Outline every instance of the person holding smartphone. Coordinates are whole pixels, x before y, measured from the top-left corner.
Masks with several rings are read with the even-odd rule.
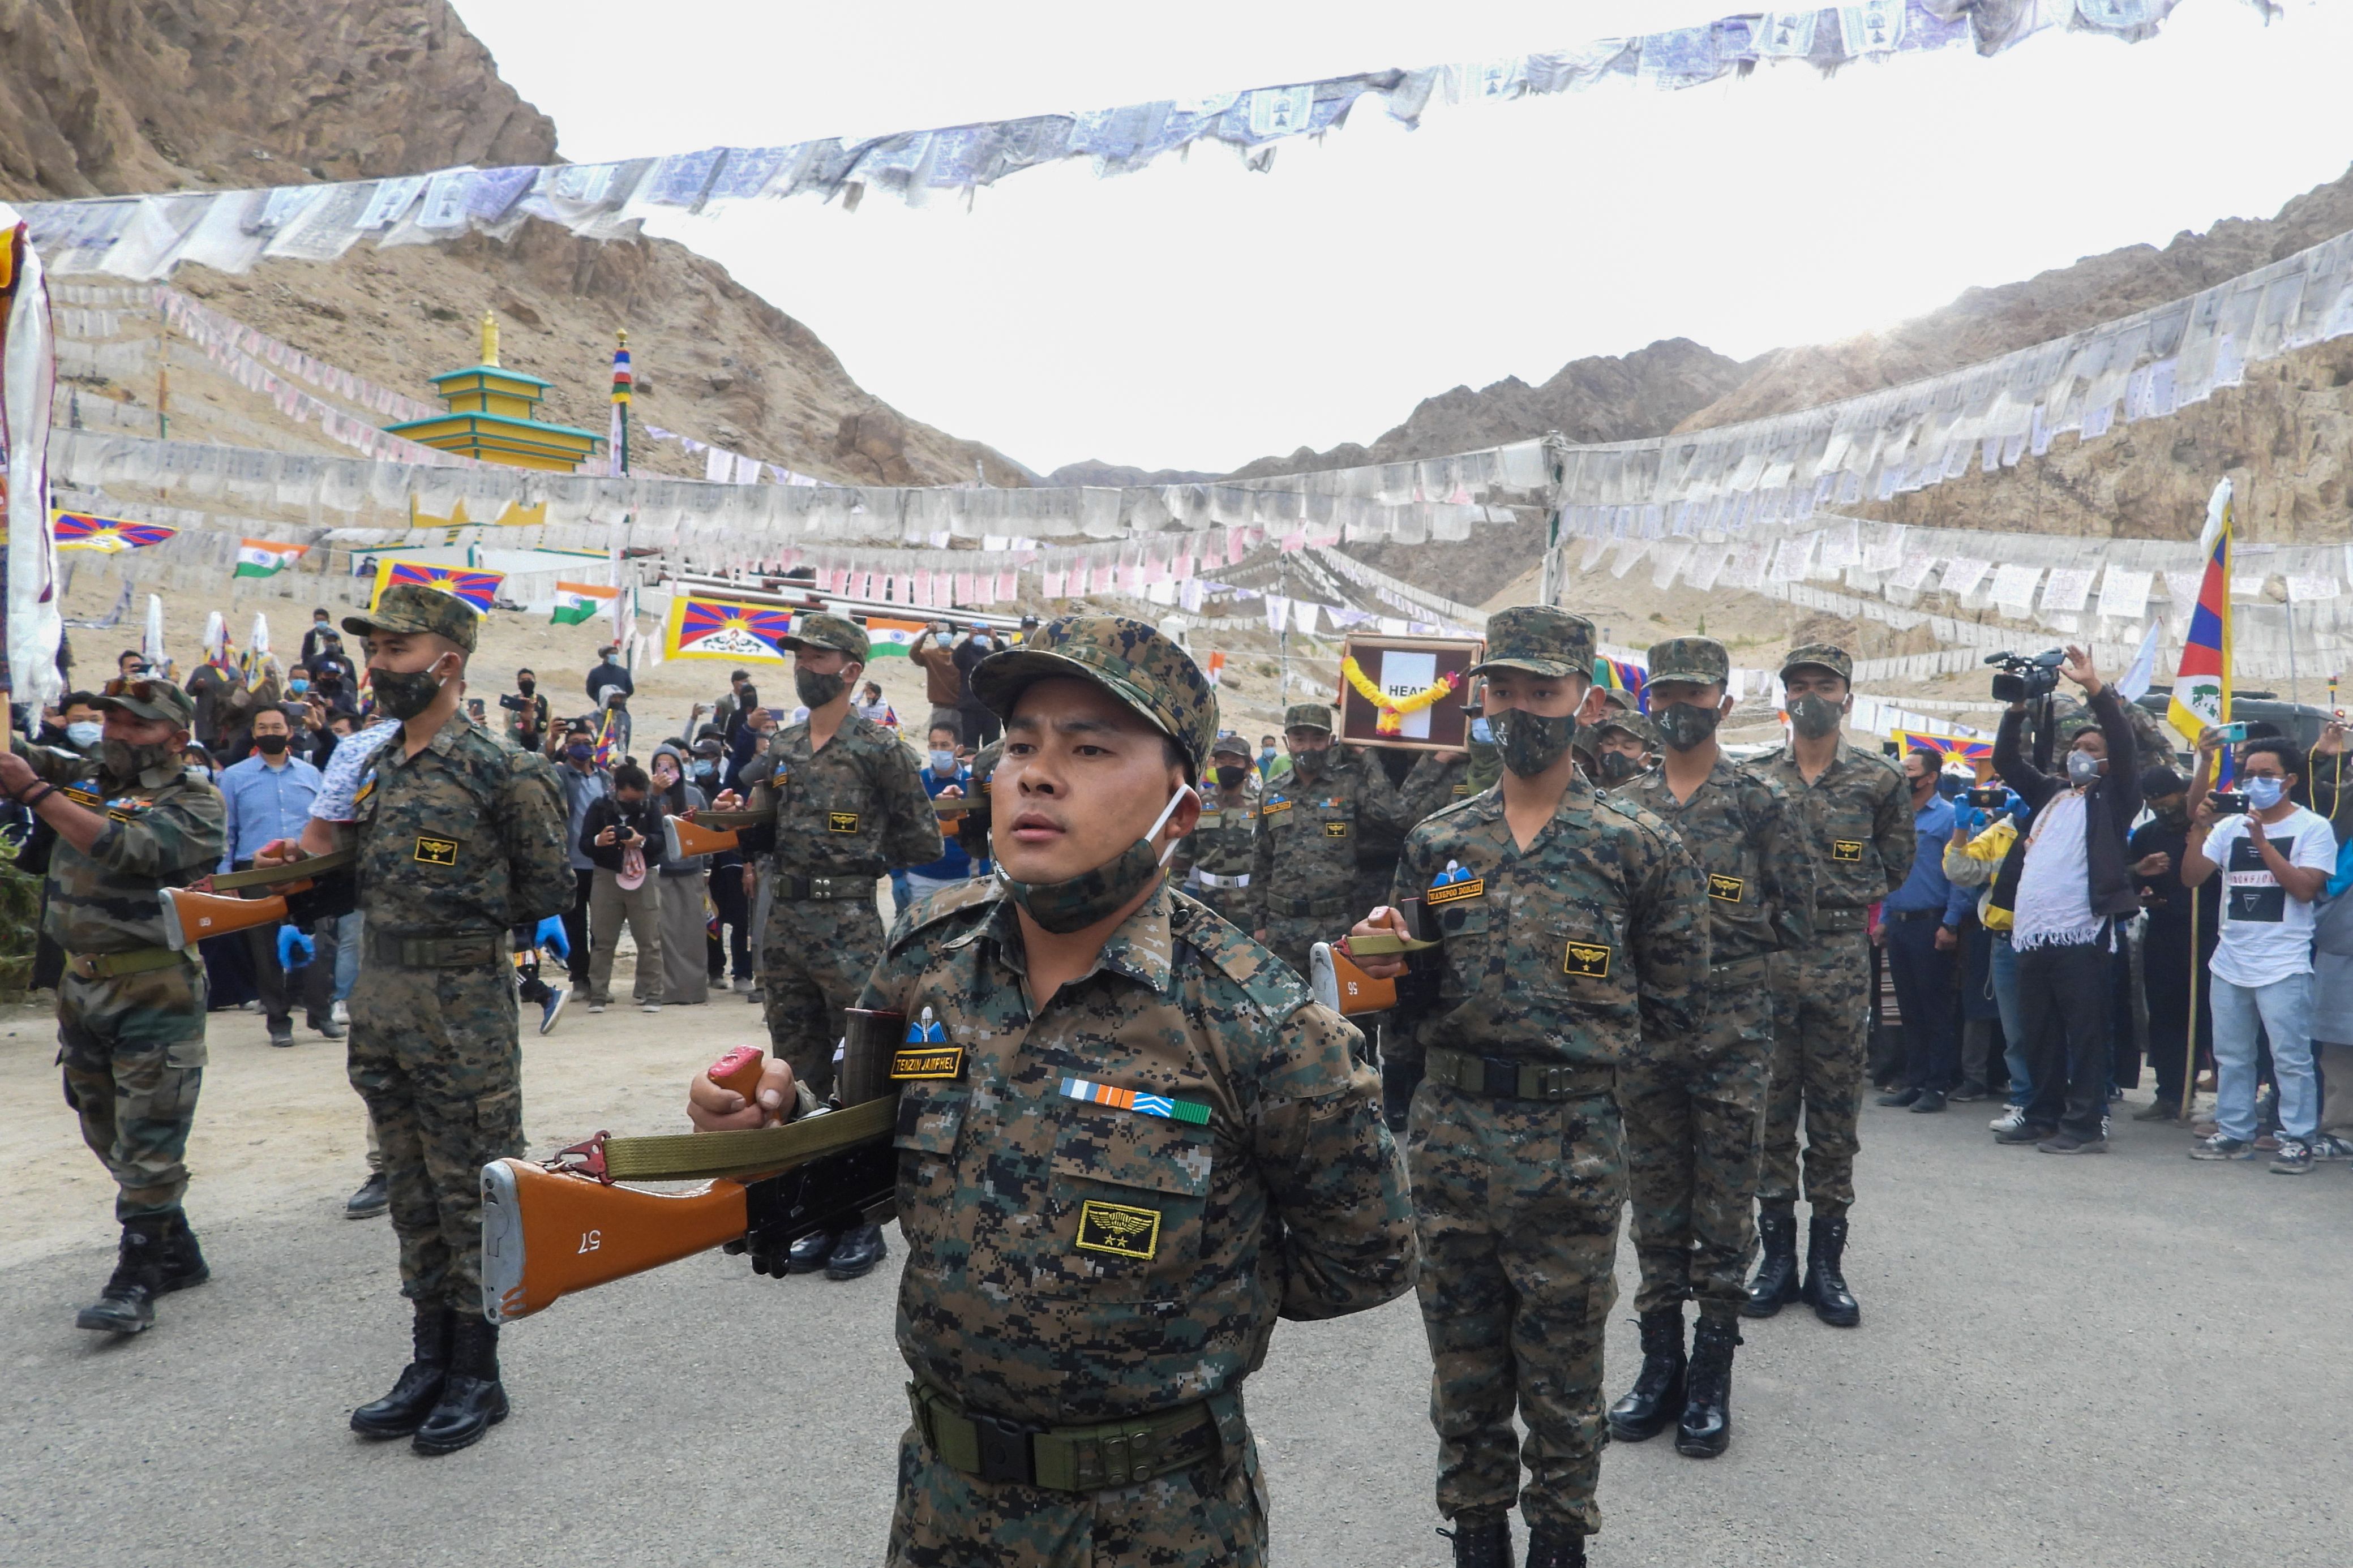
[[[651,780],[642,768],[627,763],[613,770],[611,793],[588,803],[578,843],[596,868],[588,902],[591,951],[587,978],[589,1012],[602,1012],[610,1003],[610,976],[622,923],[626,919],[637,947],[637,970],[632,993],[644,1013],[659,1013],[665,988],[660,923],[660,893],[657,871],[664,853],[661,803],[649,797]]]

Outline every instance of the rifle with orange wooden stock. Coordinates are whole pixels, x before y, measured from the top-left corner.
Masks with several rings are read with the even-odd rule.
[[[484,1315],[500,1323],[542,1311],[560,1298],[719,1247],[750,1257],[754,1272],[783,1277],[792,1244],[814,1233],[888,1221],[895,1214],[897,1084],[913,1079],[956,1077],[960,1054],[928,1016],[910,1028],[902,1014],[849,1009],[834,1102],[784,1124],[754,1130],[616,1139],[602,1131],[543,1162],[503,1158],[481,1167]],[[762,1072],[763,1053],[748,1046],[731,1051],[708,1071],[712,1080],[752,1100]],[[660,1193],[621,1183],[699,1180],[691,1190]]]
[[[1410,934],[1403,937],[1387,933],[1347,937],[1338,943],[1316,942],[1310,949],[1310,987],[1317,1000],[1331,1010],[1351,1018],[1394,1011],[1411,1016],[1436,1001],[1438,964],[1434,953],[1440,944],[1421,900],[1407,900],[1398,907]],[[1409,973],[1393,979],[1374,978],[1355,963],[1354,959],[1409,955]],[[1416,959],[1409,955],[1430,952],[1432,958]]]
[[[307,930],[319,921],[352,913],[356,908],[355,849],[344,848],[287,863],[213,876],[186,888],[161,889],[166,946],[183,951],[205,939],[291,920]]]
[[[775,819],[771,812],[759,810],[723,812],[707,809],[663,817],[666,856],[672,861],[705,855],[734,851],[751,854],[763,853],[775,848]],[[944,826],[976,811],[987,812],[986,800],[954,798],[933,800],[934,810]]]

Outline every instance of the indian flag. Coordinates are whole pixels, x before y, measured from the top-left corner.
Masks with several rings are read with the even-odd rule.
[[[920,621],[907,621],[871,616],[864,622],[870,641],[871,658],[906,657],[912,645],[923,630],[926,623]]]
[[[610,586],[559,582],[555,585],[556,592],[551,621],[555,625],[579,625],[607,612],[617,595],[617,590]]]
[[[307,545],[248,538],[241,540],[233,575],[237,577],[266,577],[275,574],[307,551]]]

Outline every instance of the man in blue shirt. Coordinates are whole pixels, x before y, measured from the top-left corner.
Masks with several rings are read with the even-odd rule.
[[[974,863],[953,832],[944,832],[944,854],[934,862],[910,868],[893,877],[898,910],[904,910],[910,904],[944,888],[987,871],[987,862]],[[957,760],[958,731],[939,724],[929,731],[927,763],[919,774],[928,795],[936,798],[953,790],[955,798],[970,794],[971,772]]]
[[[226,833],[220,872],[250,868],[256,852],[275,839],[299,839],[308,822],[311,805],[322,787],[322,775],[316,766],[290,753],[291,728],[282,707],[260,707],[250,719],[254,753],[224,771],[218,781],[226,809]],[[246,932],[271,1046],[293,1046],[288,980],[280,952],[280,926],[253,927]],[[331,1039],[343,1037],[346,1030],[332,1019],[334,949],[332,922],[322,922],[316,935],[298,932],[290,946],[313,948],[303,968],[303,1000],[309,1026]]]
[[[1873,940],[1883,947],[1902,1012],[1905,1046],[1904,1073],[1897,1091],[1879,1097],[1877,1104],[1925,1112],[1942,1112],[1958,1082],[1959,1060],[1954,1026],[1955,964],[1960,931],[1971,902],[1970,889],[1952,883],[1942,871],[1943,856],[1956,826],[1956,809],[1937,790],[1943,755],[1924,746],[1908,752],[1903,763],[1915,814],[1915,847],[1913,866],[1905,883],[1885,900]]]

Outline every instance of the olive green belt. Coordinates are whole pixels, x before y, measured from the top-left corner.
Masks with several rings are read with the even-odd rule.
[[[1819,907],[1813,912],[1813,927],[1817,932],[1825,934],[1849,932],[1865,929],[1868,922],[1868,910],[1866,906]]]
[[[1550,1100],[1586,1099],[1609,1092],[1615,1087],[1615,1068],[1589,1064],[1542,1064],[1518,1063],[1441,1048],[1430,1048],[1426,1053],[1425,1081],[1488,1097]]]
[[[366,931],[368,959],[380,965],[410,968],[474,968],[503,962],[507,952],[507,934],[504,931],[452,936],[418,936]]]
[[[159,970],[189,962],[192,955],[165,947],[151,947],[102,954],[67,954],[66,968],[77,977],[89,982]]]
[[[914,1424],[935,1456],[951,1467],[981,1479],[1068,1491],[1089,1491],[1133,1485],[1211,1458],[1218,1447],[1215,1420],[1207,1403],[1196,1403],[1166,1412],[1091,1426],[1044,1427],[964,1411],[944,1394],[919,1382],[907,1384]]]
[[[794,900],[823,901],[873,898],[876,879],[873,876],[806,877],[779,874],[775,880],[775,896]]]

